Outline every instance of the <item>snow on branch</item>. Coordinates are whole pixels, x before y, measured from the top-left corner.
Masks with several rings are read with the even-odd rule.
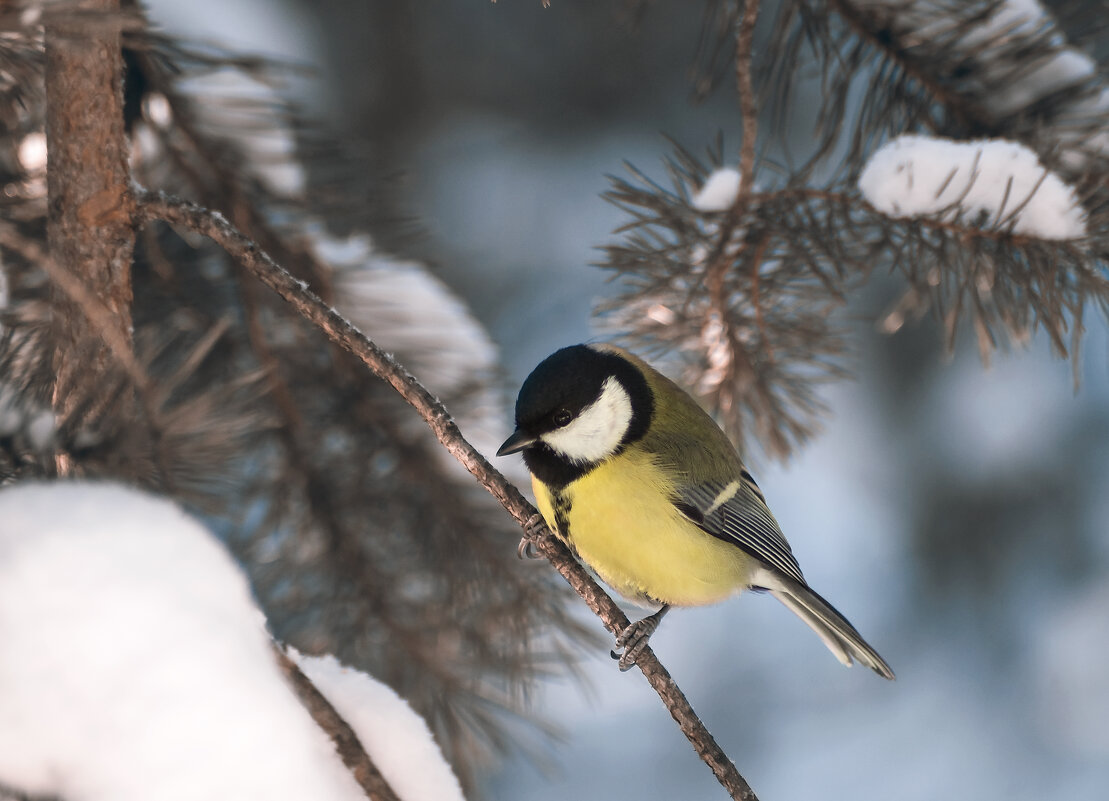
[[[1006,341],[1020,344],[1042,329],[1058,355],[1071,357],[1076,371],[1085,315],[1091,308],[1109,315],[1109,190],[1109,86],[1098,65],[1036,0],[795,0],[781,4],[757,65],[764,113],[784,130],[800,106],[819,94],[813,133],[800,153],[791,152],[789,136],[778,136],[756,182],[745,174],[737,191],[711,148],[707,168],[680,146],[666,164],[670,187],[633,168],[635,181],[615,180],[606,197],[629,215],[601,266],[617,273],[626,291],[602,307],[625,342],[686,366],[685,377],[734,434],[752,432],[772,454],[785,454],[812,431],[821,410],[817,386],[840,375],[846,341],[837,334],[833,307],[873,274],[887,267],[907,283],[903,295],[878,323],[886,333],[928,313],[940,322],[949,349],[964,323],[972,324],[983,360]],[[744,75],[746,58],[735,33],[748,5],[740,0],[711,0],[706,7],[695,90],[701,95],[728,74]]]
[[[342,664],[333,655],[309,656],[289,647],[288,655],[310,681],[334,706],[336,710],[353,729],[366,752],[372,755],[384,778],[402,801],[463,801],[463,794],[458,780],[444,759],[425,720],[411,709],[409,704],[388,686],[365,673]]]
[[[741,184],[741,175],[737,169],[722,167],[714,171],[705,179],[704,183],[691,199],[691,204],[695,209],[705,212],[716,212],[725,211],[733,205],[739,195]]]
[[[1109,314],[1109,274],[1100,255],[1107,226],[1104,210],[1087,210],[1078,195],[1024,146],[1005,141],[964,143],[909,135],[876,152],[860,182],[836,182],[826,187],[807,187],[765,172],[742,206],[725,214],[699,209],[695,200],[715,170],[681,147],[666,162],[669,187],[631,167],[635,180],[615,179],[606,197],[629,216],[620,241],[606,246],[603,267],[619,275],[625,291],[600,307],[615,334],[633,347],[669,361],[740,443],[756,439],[769,455],[785,456],[817,428],[822,411],[820,385],[842,377],[847,344],[836,310],[852,290],[886,267],[907,283],[901,298],[879,320],[878,329],[890,333],[928,313],[939,322],[949,349],[965,323],[972,323],[983,361],[1005,343],[1022,344],[1041,329],[1060,358],[1070,355],[1076,368],[1087,310]],[[708,165],[720,165],[720,154],[709,150]]]
[[[1109,85],[1089,55],[1069,41],[1050,13],[1036,0],[800,0],[782,5],[767,52],[786,55],[764,72],[763,98],[776,107],[788,107],[808,63],[814,62],[821,75],[821,107],[817,119],[813,163],[832,155],[837,142],[848,142],[845,164],[850,170],[861,166],[877,137],[911,130],[963,139],[1004,135],[1033,148],[1050,166],[1064,169],[1068,179],[1075,180],[1092,166],[1103,172],[1109,167]]]
[[[943,220],[959,220],[983,227],[1005,230],[1046,240],[1072,240],[1086,237],[1086,214],[1071,187],[1041,165],[1034,151],[1018,143],[1000,139],[965,142],[906,134],[890,141],[871,156],[858,179],[859,190],[875,209],[893,218],[936,217]]]
[[[107,483],[26,483],[0,491],[0,699],[0,780],[26,794],[109,801],[234,798],[246,801],[317,798],[345,801],[365,798],[363,790],[340,761],[331,741],[301,706],[274,659],[263,616],[254,603],[244,575],[219,541],[172,503],[138,491]],[[301,660],[353,722],[359,738],[389,777],[404,775],[403,801],[461,800],[457,783],[422,722],[388,690],[330,660]],[[419,770],[400,754],[409,748],[420,757]],[[372,700],[374,710],[359,709]]]

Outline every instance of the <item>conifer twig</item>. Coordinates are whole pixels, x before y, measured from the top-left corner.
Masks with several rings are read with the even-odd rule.
[[[372,760],[352,728],[328,700],[276,642],[273,649],[276,660],[301,703],[310,714],[315,722],[332,740],[341,759],[371,801],[401,801]]]
[[[444,447],[489,491],[526,531],[530,531],[537,550],[547,558],[613,634],[621,632],[629,623],[628,618],[559,541],[543,526],[528,528],[537,511],[514,486],[465,440],[445,407],[396,361],[271,258],[258,245],[238,231],[220,213],[162,193],[140,192],[137,198],[137,220],[141,223],[161,221],[210,238],[248,271],[292,305],[299,314],[319,328],[332,341],[358,358],[376,375],[393,387],[421,416]],[[636,663],[695,749],[733,799],[740,801],[757,801],[757,797],[702,722],[676,683],[648,646]]]

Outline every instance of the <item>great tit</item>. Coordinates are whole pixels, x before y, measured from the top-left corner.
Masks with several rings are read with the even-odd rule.
[[[498,450],[498,457],[522,451],[541,514],[552,531],[605,582],[627,599],[659,610],[625,628],[616,641],[622,671],[631,667],[669,607],[714,604],[746,589],[767,590],[807,624],[842,663],[849,666],[854,658],[889,680],[895,677],[889,666],[844,617],[809,586],[762,493],[724,432],[690,395],[638,357],[610,344],[589,344],[563,348],[541,362],[523,383],[515,408],[516,430]]]

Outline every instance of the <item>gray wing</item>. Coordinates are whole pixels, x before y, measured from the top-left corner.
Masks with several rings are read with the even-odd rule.
[[[696,484],[685,488],[674,505],[689,519],[712,536],[734,544],[766,565],[801,583],[806,584],[797,561],[750,475],[744,470],[742,480]]]

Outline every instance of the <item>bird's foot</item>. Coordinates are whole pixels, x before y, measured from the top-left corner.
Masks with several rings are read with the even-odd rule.
[[[662,618],[668,610],[669,606],[664,606],[656,612],[630,624],[620,633],[615,642],[615,649],[610,652],[610,656],[618,661],[618,666],[621,672],[625,672],[635,665],[637,660],[647,646],[650,637],[658,627]]]
[[[534,542],[546,528],[545,522],[541,515],[537,513],[532,515],[524,525],[525,536],[521,538],[517,548],[517,554],[519,559],[533,559],[540,558],[540,554],[536,550]]]

